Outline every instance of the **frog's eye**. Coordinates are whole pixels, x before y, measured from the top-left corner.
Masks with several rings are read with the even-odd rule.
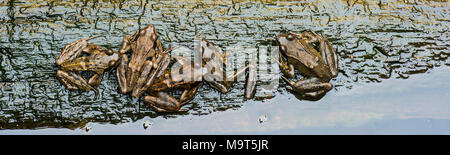
[[[115,53],[111,50],[109,48],[108,50],[104,50],[107,55],[110,56]]]
[[[117,64],[115,63],[119,61],[117,61],[113,60],[109,62],[108,66],[115,66]]]
[[[286,50],[286,47],[284,46],[280,46],[280,50],[283,52],[287,51]]]
[[[288,34],[287,37],[288,40],[290,41],[294,39],[294,36],[292,34]]]

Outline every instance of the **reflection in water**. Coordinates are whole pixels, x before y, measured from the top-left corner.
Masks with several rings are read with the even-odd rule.
[[[5,24],[0,25],[0,64],[0,129],[35,128],[48,127],[72,129],[85,126],[87,122],[94,122],[115,124],[138,121],[145,117],[155,118],[159,116],[139,100],[118,93],[115,71],[106,73],[99,89],[99,100],[92,100],[93,92],[76,92],[66,90],[54,76],[58,68],[53,62],[63,46],[68,43],[90,35],[99,34],[106,36],[93,41],[97,44],[109,48],[118,49],[123,37],[149,24],[154,24],[165,47],[177,44],[191,46],[192,40],[197,37],[203,37],[224,48],[232,46],[257,47],[259,54],[273,44],[276,35],[290,31],[299,32],[311,30],[324,34],[336,49],[339,55],[339,76],[331,81],[335,86],[334,92],[346,91],[360,83],[380,82],[386,79],[407,79],[411,74],[424,73],[436,67],[449,65],[449,19],[449,3],[444,1],[404,1],[390,0],[368,1],[364,0],[286,1],[264,1],[265,3],[250,1],[116,1],[73,1],[69,2],[53,1],[25,1],[9,0],[0,2],[0,21]],[[212,90],[207,85],[200,88],[197,97],[188,105],[184,107],[190,110],[186,113],[168,114],[160,115],[165,118],[183,115],[204,115],[229,109],[239,109],[246,103],[261,102],[265,101],[246,101],[243,96],[244,83],[234,84],[232,92],[224,95]],[[281,97],[287,95],[284,82],[280,82],[280,88],[274,91],[268,91],[261,87],[257,88],[256,98],[263,98],[269,96]],[[231,51],[239,53],[237,59],[243,59],[247,53]],[[275,117],[268,115],[268,122]],[[286,104],[284,108],[292,108],[290,104]],[[260,79],[267,76],[259,74]]]

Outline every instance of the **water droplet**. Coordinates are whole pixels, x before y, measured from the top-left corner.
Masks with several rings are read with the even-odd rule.
[[[265,114],[261,116],[260,116],[258,120],[260,124],[261,123],[265,123],[263,122],[267,121],[267,115]]]
[[[86,126],[84,129],[86,133],[90,132],[92,130],[92,126]]]
[[[143,124],[144,129],[147,129],[148,127],[153,125],[153,122],[147,121],[146,120]]]

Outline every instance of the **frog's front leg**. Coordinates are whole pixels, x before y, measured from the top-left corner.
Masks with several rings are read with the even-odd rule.
[[[135,40],[138,34],[139,33],[135,32],[133,34],[129,36],[125,36],[123,39],[121,47],[119,50],[119,53],[124,54],[128,52],[132,47],[132,46],[131,42]]]
[[[279,65],[279,67],[283,74],[284,75],[290,78],[294,78],[295,77],[295,73],[294,66],[291,64],[287,64],[289,63],[285,60],[284,59],[281,53],[279,55],[279,60],[281,61],[277,61],[275,58],[275,63],[276,61]]]
[[[62,70],[58,70],[57,72],[57,76],[64,85],[70,90],[79,90],[88,91],[93,90],[95,93],[94,101],[97,98],[98,94],[98,90],[89,85],[88,81],[81,76],[76,74],[72,72],[67,72]]]
[[[318,97],[322,96],[325,93],[332,89],[333,86],[330,83],[326,82],[321,82],[319,78],[314,77],[297,81],[298,82],[294,82],[282,76],[283,80],[284,80],[292,87],[292,91],[293,91],[299,94],[315,98]]]
[[[89,77],[88,83],[90,86],[95,87],[99,86],[102,80],[103,74],[96,74],[98,73],[94,74],[90,79]]]

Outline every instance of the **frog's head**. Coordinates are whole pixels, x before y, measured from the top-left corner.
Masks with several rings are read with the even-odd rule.
[[[277,39],[276,39],[279,46],[279,51],[283,56],[287,57],[287,45],[292,43],[296,41],[296,37],[294,35],[290,34],[281,34],[277,36]]]
[[[147,37],[149,40],[154,41],[157,39],[157,33],[155,27],[152,25],[148,25],[148,26],[144,28],[139,31],[139,35],[137,36],[142,37]]]

